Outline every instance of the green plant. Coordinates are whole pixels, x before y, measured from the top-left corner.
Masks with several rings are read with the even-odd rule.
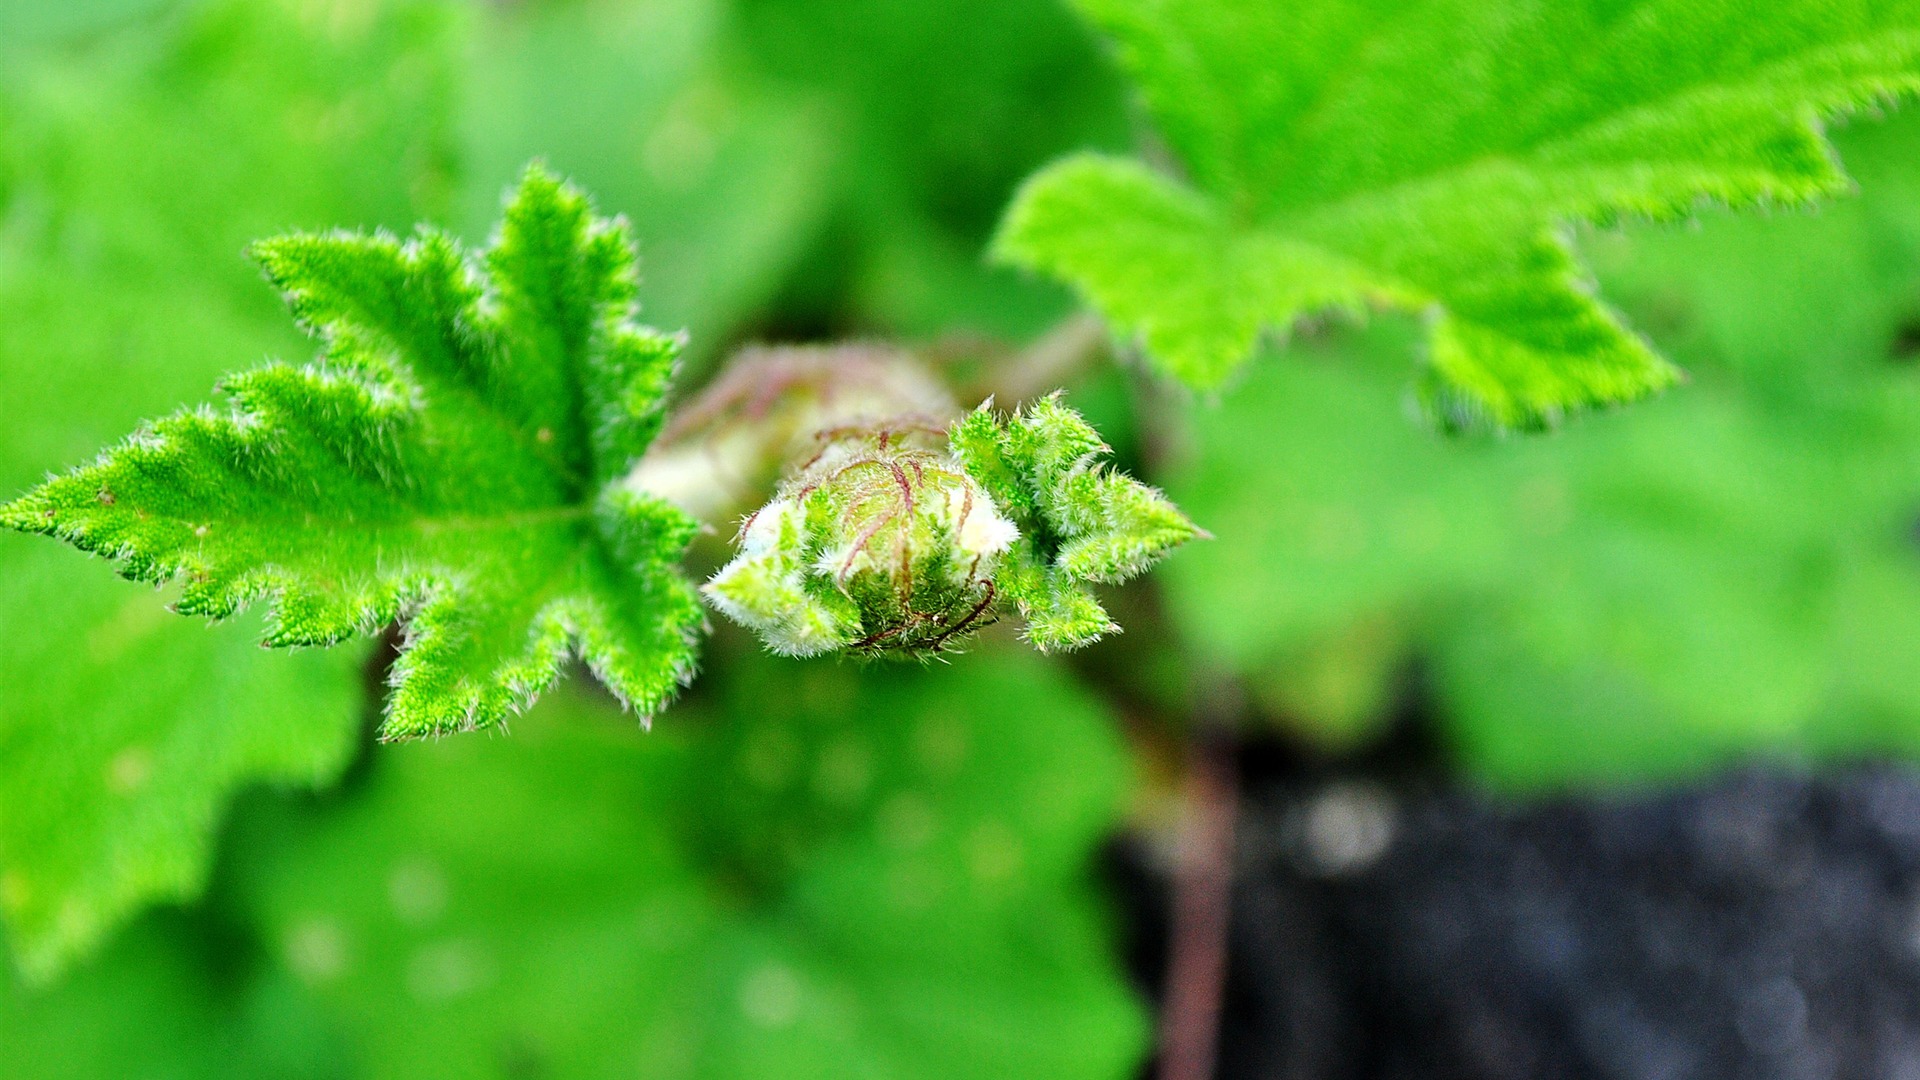
[[[1284,722],[1365,736],[1409,656],[1421,655],[1448,705],[1444,721],[1474,772],[1510,788],[1535,789],[1603,778],[1624,784],[1674,776],[1759,750],[1805,758],[1914,749],[1916,615],[1911,527],[1920,481],[1907,450],[1920,431],[1900,336],[1913,317],[1918,254],[1912,162],[1920,127],[1907,115],[1843,132],[1839,143],[1863,193],[1818,215],[1751,220],[1708,214],[1695,234],[1642,229],[1584,237],[1606,287],[1692,375],[1686,391],[1544,440],[1464,453],[1413,433],[1391,399],[1414,327],[1391,319],[1362,334],[1323,336],[1296,349],[1297,362],[1254,372],[1235,396],[1194,426],[1195,454],[1165,478],[1171,492],[1220,534],[1210,559],[1171,566],[1167,591],[1182,630],[1239,671]],[[1276,425],[1301,436],[1274,448]],[[1315,700],[1305,688],[1335,686]]]
[[[1012,1],[984,5],[958,61],[942,4],[581,0],[476,9],[425,0],[150,3],[31,18],[0,55],[0,368],[14,421],[0,433],[6,525],[69,539],[166,594],[139,593],[46,542],[0,537],[0,914],[20,970],[52,995],[0,980],[0,1044],[28,1046],[28,1076],[120,1067],[80,1032],[137,1007],[166,1018],[147,1056],[186,1074],[485,1073],[720,1075],[1122,1075],[1143,1044],[1084,870],[1130,790],[1117,701],[1149,742],[1176,737],[1229,680],[1251,691],[1246,715],[1329,749],[1377,732],[1410,656],[1427,664],[1451,745],[1478,777],[1529,785],[1657,776],[1746,752],[1911,748],[1920,705],[1906,689],[1917,575],[1902,537],[1914,490],[1909,373],[1883,361],[1920,275],[1908,224],[1911,124],[1823,132],[1914,90],[1920,14],[1901,4],[1791,3],[1760,18],[1732,4],[1314,3],[1285,10],[1228,0],[1091,0],[1081,5],[1142,95],[1154,135],[1130,147],[1118,78],[1065,13]],[[388,740],[506,726],[513,739],[379,747],[335,796],[248,795],[213,871],[213,836],[234,790],[258,781],[334,790],[376,700]],[[1667,399],[1528,439],[1441,438],[1402,414],[1398,370],[1422,355],[1421,403],[1442,428],[1532,429],[1677,384]],[[686,700],[642,735],[585,681],[558,687],[574,658],[645,721],[692,679],[697,645],[708,657]],[[767,658],[704,610],[727,614],[786,656],[889,653],[952,664],[863,665]],[[935,341],[730,351],[755,335],[927,336]],[[1725,209],[1796,208],[1845,190],[1844,159],[1863,191],[1817,218],[1736,219]],[[995,614],[1048,655],[1107,640],[1074,663],[1010,649]],[[1107,353],[1220,398],[1192,406]],[[1064,292],[1005,264],[1063,281],[1106,323],[1089,334]],[[253,249],[308,341],[235,252]],[[1782,267],[1814,259],[1832,272],[1782,290]],[[170,413],[229,370],[222,404]],[[1146,586],[1108,593],[1202,531]],[[529,158],[492,241],[469,250]],[[96,464],[32,485],[130,429]],[[189,913],[136,913],[207,894]]]
[[[1677,372],[1585,290],[1560,230],[1571,223],[1684,217],[1708,201],[1735,207],[1803,204],[1848,186],[1819,128],[1822,122],[1913,93],[1914,12],[1899,4],[1796,4],[1759,20],[1741,3],[1564,4],[1529,8],[1464,1],[1417,5],[1327,3],[1288,17],[1262,7],[1215,0],[1087,0],[1083,9],[1114,37],[1187,181],[1183,184],[1135,160],[1074,157],[1033,178],[1009,212],[997,247],[1002,256],[1069,280],[1167,371],[1201,388],[1218,387],[1251,352],[1258,334],[1331,308],[1357,313],[1370,306],[1427,312],[1425,403],[1443,423],[1508,428],[1544,425],[1569,410],[1629,401],[1671,385]]]
[[[385,236],[297,235],[258,245],[256,256],[323,351],[314,365],[266,367],[227,379],[229,411],[193,410],[162,420],[103,457],[0,511],[13,528],[49,533],[114,559],[129,578],[184,585],[179,611],[222,618],[269,598],[268,646],[329,645],[401,619],[407,639],[395,668],[385,733],[398,738],[497,725],[551,684],[568,656],[577,654],[620,699],[650,717],[691,673],[699,606],[674,568],[694,526],[680,511],[617,484],[656,432],[676,344],[631,322],[633,261],[625,230],[593,217],[585,199],[535,167],[511,200],[497,241],[476,261],[448,236],[426,229],[405,245]]]
[[[633,244],[621,224],[595,217],[585,197],[534,165],[511,197],[497,239],[477,259],[431,228],[404,244],[387,236],[298,235],[258,244],[255,256],[323,351],[315,364],[271,366],[228,378],[229,413],[193,410],[157,422],[99,460],[0,508],[0,525],[59,537],[112,559],[130,579],[185,584],[176,610],[220,619],[269,600],[268,646],[330,645],[398,621],[404,634],[382,734],[397,739],[495,726],[530,705],[574,656],[644,722],[691,678],[701,609],[676,566],[698,522],[644,486],[643,455],[659,428],[677,343],[633,323]],[[1005,426],[983,409],[954,426],[952,455],[936,420],[863,416],[827,419],[818,446],[773,501],[743,527],[744,553],[708,586],[720,609],[761,631],[775,651],[803,657],[842,648],[933,654],[964,638],[1004,592],[1023,609],[1042,648],[1087,645],[1112,626],[1082,582],[1126,580],[1196,532],[1158,493],[1093,463],[1105,446],[1080,418],[1051,398]]]

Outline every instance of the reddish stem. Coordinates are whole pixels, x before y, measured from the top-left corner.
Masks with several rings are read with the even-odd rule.
[[[1173,882],[1169,962],[1165,981],[1159,1032],[1158,1080],[1210,1080],[1214,1073],[1220,1020],[1226,982],[1237,803],[1237,777],[1226,739],[1204,730],[1197,732],[1184,788],[1184,810]]]

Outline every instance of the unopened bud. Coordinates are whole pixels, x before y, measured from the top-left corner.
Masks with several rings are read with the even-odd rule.
[[[999,560],[1019,535],[991,498],[946,451],[946,433],[940,426],[904,424],[822,431],[819,452],[782,484],[777,496],[743,525],[740,552],[704,589],[717,608],[758,633],[773,652],[807,657],[839,649],[920,656],[943,651],[992,620]]]

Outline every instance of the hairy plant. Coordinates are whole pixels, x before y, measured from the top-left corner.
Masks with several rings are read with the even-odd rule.
[[[0,509],[0,522],[105,555],[134,580],[185,583],[177,611],[223,619],[266,599],[269,646],[328,645],[397,621],[404,633],[382,732],[394,739],[494,726],[530,705],[575,655],[627,706],[648,719],[692,676],[702,610],[677,564],[698,523],[664,496],[725,494],[715,473],[641,464],[660,425],[678,341],[634,323],[635,258],[624,224],[595,217],[586,196],[534,164],[509,202],[498,237],[478,256],[431,227],[404,242],[387,235],[296,235],[257,244],[255,254],[323,353],[307,366],[277,364],[226,379],[227,411],[199,408],[156,422],[98,459]],[[987,622],[1001,592],[1016,599],[1042,649],[1086,644],[1113,627],[1079,581],[1124,581],[1196,531],[1159,495],[1094,464],[1103,445],[1084,422],[1053,400],[1005,429],[980,412],[961,426],[961,455],[947,453],[945,431],[920,417],[884,414],[918,386],[909,376],[809,411],[806,382],[760,366],[770,397],[790,397],[816,448],[742,531],[743,552],[705,590],[717,608],[760,632],[774,652],[937,653]],[[1000,558],[1021,536],[967,466],[1020,511],[1028,535],[1000,586]],[[741,446],[743,471],[794,441],[762,431]],[[834,413],[879,401],[879,413],[849,424]]]
[[[226,379],[229,409],[197,408],[154,423],[92,464],[50,482],[0,511],[0,523],[59,537],[113,559],[123,574],[142,581],[185,581],[177,611],[222,619],[263,598],[270,602],[268,646],[328,645],[399,620],[405,633],[383,731],[392,738],[492,726],[529,704],[577,653],[628,706],[649,717],[691,676],[701,607],[676,565],[695,524],[676,508],[618,484],[657,431],[676,341],[632,323],[634,275],[631,242],[621,224],[594,218],[583,195],[534,166],[511,201],[497,239],[478,260],[446,234],[427,228],[405,243],[386,235],[297,235],[259,244],[255,253],[301,323],[324,344],[320,358],[304,366],[277,364]]]
[[[1631,401],[1672,385],[1679,373],[1597,298],[1570,250],[1568,226],[1627,218],[1678,219],[1711,202],[1742,208],[1805,204],[1849,188],[1821,125],[1920,90],[1920,11],[1911,4],[1790,0],[1759,16],[1739,0],[1519,3],[1323,0],[1283,6],[1222,0],[1078,0],[1080,9],[1111,36],[1180,174],[1131,158],[1082,153],[1032,177],[1006,214],[996,248],[1002,258],[1067,280],[1164,371],[1200,389],[1220,388],[1252,354],[1259,335],[1329,310],[1359,315],[1372,306],[1419,312],[1427,319],[1422,401],[1447,426],[1541,427],[1574,410]]]
[[[1910,0],[1567,0],[1075,1],[1119,61],[1104,71],[1063,11],[993,0],[963,30],[932,0],[759,0],[721,19],[719,4],[520,4],[477,13],[449,0],[207,0],[135,48],[106,30],[82,67],[0,43],[0,374],[11,392],[0,482],[19,486],[201,391],[223,363],[318,343],[316,356],[228,376],[220,403],[181,410],[0,508],[0,525],[66,540],[222,627],[208,634],[52,545],[2,536],[0,694],[0,914],[23,971],[44,978],[146,904],[202,890],[226,799],[245,784],[330,784],[347,767],[372,647],[296,650],[396,632],[380,733],[394,741],[505,725],[579,662],[645,722],[690,681],[712,609],[785,657],[936,658],[974,647],[965,677],[908,665],[787,664],[720,635],[709,686],[670,733],[614,732],[590,695],[559,695],[505,760],[473,742],[405,749],[339,802],[246,814],[224,904],[282,983],[348,1017],[380,1075],[509,1064],[573,1075],[642,1058],[672,1070],[672,1032],[698,1029],[700,1075],[1117,1075],[1138,1052],[1139,1024],[1077,874],[1126,801],[1119,726],[1078,678],[1131,678],[1105,656],[1073,675],[980,634],[1001,620],[1045,654],[1088,646],[1137,606],[1102,594],[1206,533],[1165,495],[1114,466],[1137,460],[1223,538],[1176,561],[1141,682],[1164,678],[1168,730],[1222,677],[1329,743],[1330,715],[1370,731],[1410,648],[1425,650],[1472,760],[1650,771],[1648,743],[1910,744],[1907,512],[1909,407],[1817,357],[1862,357],[1911,296],[1878,217],[1843,245],[1861,264],[1795,254],[1797,306],[1746,297],[1725,320],[1793,355],[1739,388],[1659,313],[1737,293],[1746,249],[1697,271],[1713,285],[1635,298],[1630,276],[1587,279],[1596,226],[1812,204],[1851,185],[1826,132],[1920,88],[1920,9]],[[1390,365],[1420,354],[1419,400],[1443,429],[1525,430],[1657,393],[1683,377],[1651,340],[1698,370],[1697,391],[1626,420],[1516,447],[1442,441],[1403,422]],[[1051,342],[958,372],[901,343],[717,350],[754,326],[1034,335]],[[1149,415],[1115,376],[1061,397],[1103,341],[1226,406]],[[1257,374],[1247,363],[1296,326],[1398,311],[1365,339],[1330,334]],[[490,242],[470,247],[430,221],[485,228],[511,171],[535,155],[563,164],[633,225],[540,165],[526,169]],[[536,1019],[612,954],[627,963],[560,1038]],[[187,970],[138,933],[101,960],[108,980]],[[0,1045],[53,1039],[0,975]],[[289,222],[309,228],[252,249],[295,317],[285,321],[232,253]],[[648,318],[692,334],[643,327],[634,233],[649,243]],[[1147,134],[1129,147],[1120,76],[1138,91]],[[1869,195],[1890,170],[1841,139]],[[431,1022],[458,995],[473,1023]],[[672,932],[633,917],[639,896]]]

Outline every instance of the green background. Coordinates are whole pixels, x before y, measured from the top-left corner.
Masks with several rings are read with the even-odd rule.
[[[1214,398],[1173,390],[1124,357],[1074,373],[1069,393],[1128,461],[1213,533],[1112,603],[1127,633],[1066,664],[994,634],[951,664],[906,668],[769,659],[723,630],[690,697],[643,733],[582,675],[503,735],[374,749],[368,739],[384,645],[269,655],[248,622],[214,628],[166,615],[159,597],[54,542],[0,535],[0,931],[12,960],[0,977],[0,1052],[6,1076],[1125,1077],[1147,1046],[1147,1011],[1117,960],[1118,927],[1095,870],[1103,841],[1165,809],[1152,753],[1222,677],[1248,688],[1247,735],[1323,759],[1358,753],[1410,715],[1438,734],[1438,766],[1458,781],[1514,793],[1667,783],[1750,758],[1801,763],[1920,749],[1920,117],[1861,117],[1835,135],[1859,194],[1813,211],[1577,232],[1605,296],[1690,379],[1660,399],[1536,437],[1446,439],[1418,421],[1408,386],[1419,325],[1401,316],[1315,325]],[[247,241],[293,228],[405,228],[427,218],[482,240],[508,183],[536,155],[632,220],[643,254],[643,319],[690,335],[690,385],[744,341],[888,336],[986,370],[1073,310],[1065,290],[987,263],[981,252],[1020,179],[1063,152],[1134,147],[1142,120],[1094,34],[1052,3],[982,0],[961,19],[936,0],[533,0],[511,5],[358,0],[72,0],[6,4],[0,27],[0,495],[78,462],[152,417],[207,398],[221,372],[310,351],[243,253]]]

